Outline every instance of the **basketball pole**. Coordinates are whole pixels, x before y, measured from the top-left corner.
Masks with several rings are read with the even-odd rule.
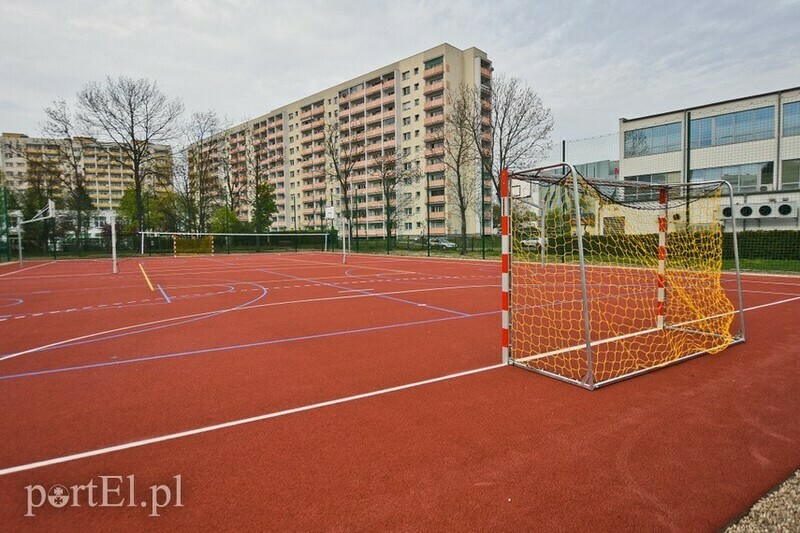
[[[116,220],[116,216],[113,211],[111,214],[111,236],[112,258],[112,272],[115,274],[118,274],[117,251]]]

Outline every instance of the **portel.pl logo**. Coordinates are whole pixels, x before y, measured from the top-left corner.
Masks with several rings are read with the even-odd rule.
[[[42,485],[29,485],[25,487],[27,498],[27,511],[25,517],[36,517],[35,510],[47,505],[54,508],[94,507],[129,507],[147,509],[150,517],[158,517],[161,509],[169,506],[182,507],[182,482],[181,475],[174,476],[169,484],[157,484],[149,486],[149,496],[138,501],[135,497],[135,476],[101,476],[86,483],[67,486],[59,484],[53,485],[49,489]]]

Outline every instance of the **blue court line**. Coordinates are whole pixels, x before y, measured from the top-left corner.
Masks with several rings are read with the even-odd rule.
[[[171,301],[162,287],[158,283],[157,287],[168,304],[172,302]]]
[[[180,357],[248,348],[324,338],[377,331],[442,322],[499,314],[500,310],[469,314],[461,316],[450,316],[432,319],[399,323],[323,333],[269,340],[250,343],[209,348],[166,354],[114,361],[36,371],[0,376],[0,381],[4,380],[36,376],[78,370],[97,368]]]
[[[356,289],[349,287],[321,281],[316,280],[312,278],[305,278],[268,270],[264,269],[260,269],[261,272],[287,277],[299,281],[303,281],[309,283],[313,283],[351,292],[354,292],[370,296],[413,305],[419,307],[436,310],[453,314],[460,316],[470,316],[469,314],[454,310],[417,302],[382,294],[375,294],[369,291]]]

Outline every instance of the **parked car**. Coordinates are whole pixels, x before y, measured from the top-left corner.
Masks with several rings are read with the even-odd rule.
[[[523,249],[529,250],[533,250],[537,251],[541,249],[541,245],[539,239],[526,239],[521,241],[521,245]]]
[[[457,247],[456,243],[444,238],[432,238],[430,241],[431,246],[436,247],[443,249],[454,249]]]

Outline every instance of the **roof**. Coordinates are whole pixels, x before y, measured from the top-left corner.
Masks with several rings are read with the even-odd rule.
[[[781,90],[731,99],[719,101],[691,107],[664,112],[628,119],[624,117],[620,119],[623,122],[629,122],[633,121],[660,117],[677,113],[683,113],[713,106],[722,105],[749,100],[752,99],[781,94],[794,91],[800,91],[800,87],[794,87]]]

